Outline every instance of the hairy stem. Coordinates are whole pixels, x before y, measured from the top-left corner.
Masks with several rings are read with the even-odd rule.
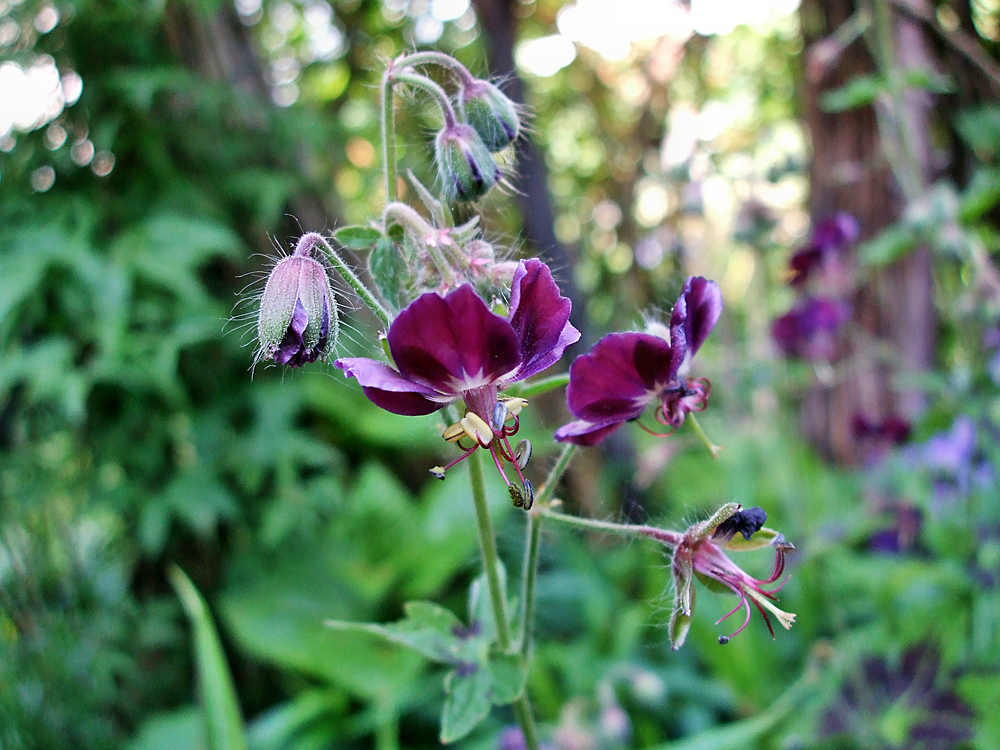
[[[714,444],[705,432],[694,414],[690,413],[686,417],[696,434],[708,450],[713,459],[718,459],[722,447]]]
[[[537,512],[541,517],[584,530],[618,534],[624,536],[643,537],[652,539],[670,547],[676,547],[681,541],[683,533],[647,525],[620,524],[589,519],[563,514],[544,507],[539,507]]]
[[[305,240],[310,240],[321,248],[326,258],[341,276],[362,300],[379,318],[387,327],[391,324],[392,318],[390,314],[367,287],[332,247],[325,238],[317,233],[311,233],[300,239],[300,244]]]
[[[426,76],[415,73],[397,73],[393,77],[396,82],[411,85],[421,89],[432,97],[440,108],[444,119],[445,127],[453,127],[458,123],[458,119],[448,94],[435,82]]]
[[[499,559],[497,551],[494,530],[487,502],[480,455],[480,451],[475,451],[468,460],[473,497],[475,506],[480,549],[486,574],[497,634],[497,643],[503,653],[511,653],[512,643],[506,605],[506,594],[502,589],[498,568]],[[524,735],[528,750],[540,750],[540,742],[532,710],[526,693],[513,704],[515,715]]]
[[[396,157],[395,134],[393,78],[393,67],[391,63],[383,75],[381,89],[381,135],[386,197],[387,204],[394,202],[398,199],[398,183]]]
[[[437,64],[455,74],[464,87],[475,82],[475,79],[466,67],[450,56],[440,52],[432,51],[421,51],[398,57],[394,64],[399,68],[420,66],[430,64]]]

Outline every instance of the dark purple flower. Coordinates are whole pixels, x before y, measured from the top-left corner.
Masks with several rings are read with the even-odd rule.
[[[326,270],[320,262],[310,256],[319,238],[315,233],[302,236],[292,255],[281,259],[272,270],[261,296],[258,323],[258,337],[260,344],[257,360],[274,359],[276,363],[292,366],[300,366],[326,356],[335,346],[338,327],[337,307]]]
[[[842,262],[844,253],[857,241],[860,231],[857,221],[849,214],[841,212],[819,222],[814,229],[809,243],[794,253],[790,261],[790,282],[794,287],[803,284],[816,270],[828,265],[838,265]]]
[[[661,424],[676,429],[682,425],[687,413],[704,409],[710,394],[710,385],[706,379],[686,380],[691,361],[722,314],[722,300],[717,284],[700,277],[690,277],[672,311],[669,328],[662,336],[649,333],[613,333],[602,338],[589,353],[578,357],[571,366],[567,397],[568,407],[577,420],[559,428],[555,434],[555,439],[586,446],[595,445],[627,421],[637,419],[651,402],[658,401],[655,419]]]
[[[498,394],[505,386],[543,371],[560,359],[565,348],[578,340],[580,334],[569,321],[571,301],[562,296],[547,266],[535,258],[519,263],[513,279],[508,318],[493,313],[467,283],[443,296],[433,292],[421,295],[396,317],[386,335],[395,367],[367,358],[340,358],[335,365],[357,379],[367,397],[378,406],[396,414],[413,416],[431,413],[460,398],[465,401],[466,415],[443,433],[447,440],[459,443],[466,437],[472,444],[459,460],[480,446],[489,449],[503,475],[501,458],[513,463],[521,475],[514,452],[506,439],[517,431],[518,414],[526,403],[523,399],[501,399]],[[440,476],[457,461],[433,472]]]
[[[836,335],[841,325],[850,318],[850,306],[833,298],[806,298],[785,315],[775,320],[772,326],[772,335],[784,354],[789,357],[799,357],[812,361],[831,361],[836,353]]]

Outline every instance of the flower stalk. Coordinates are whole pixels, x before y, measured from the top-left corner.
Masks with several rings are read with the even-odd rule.
[[[307,241],[318,247],[334,268],[360,298],[376,315],[387,327],[392,321],[391,315],[376,297],[345,262],[322,235],[314,232],[303,236],[300,240],[300,245]]]

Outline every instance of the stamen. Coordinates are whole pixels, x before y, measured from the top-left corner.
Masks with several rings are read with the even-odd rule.
[[[493,457],[496,467],[508,488],[513,484],[510,481],[507,477],[503,468],[502,463],[496,452],[495,444],[490,444],[489,448],[491,456]]]
[[[492,417],[492,425],[494,432],[499,433],[503,432],[504,425],[509,415],[509,409],[504,401],[498,401],[495,405]]]
[[[445,477],[445,472],[469,456],[477,449],[478,445],[475,445],[466,451],[462,455],[443,467],[437,466],[433,467],[429,470],[432,475],[439,479],[443,480]]]
[[[746,615],[743,624],[735,631],[727,636],[719,636],[718,641],[720,645],[724,645],[744,630],[750,621],[752,613],[745,593],[740,589],[741,598],[735,609],[715,623],[719,624],[724,620],[736,612],[741,608],[744,608]]]
[[[515,448],[514,454],[515,462],[522,470],[525,469],[530,460],[532,453],[532,445],[529,439],[523,439],[518,442]]]
[[[502,443],[506,450],[506,455],[508,459],[513,465],[520,481],[521,481],[522,485],[526,482],[518,462],[514,458],[515,453],[511,448],[507,436],[503,435],[501,438]]]
[[[534,500],[534,495],[533,486],[529,480],[525,479],[523,484],[524,498],[523,506],[526,511],[532,508]]]
[[[647,427],[641,422],[641,421],[635,420],[639,427],[651,435],[655,437],[663,438],[671,436],[676,430],[676,426],[668,432],[664,433],[657,432]],[[654,418],[657,422],[666,426],[672,426],[669,421],[665,421],[662,406],[659,406],[654,413]]]

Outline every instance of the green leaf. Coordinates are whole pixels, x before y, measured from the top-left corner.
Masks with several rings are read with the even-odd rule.
[[[979,169],[973,175],[968,186],[961,198],[958,217],[964,223],[971,223],[979,220],[1000,203],[1000,169]]]
[[[981,749],[1000,747],[1000,714],[995,710],[1000,700],[1000,679],[993,675],[983,674],[979,675],[971,674],[962,677],[958,683],[959,694],[977,710],[975,725],[975,747]]]
[[[192,624],[195,640],[195,659],[200,698],[206,726],[209,750],[246,750],[242,718],[233,681],[225,657],[220,640],[207,605],[188,577],[177,566],[171,566],[168,574]]]
[[[325,622],[327,626],[339,630],[368,633],[417,652],[429,659],[452,666],[459,665],[481,665],[485,662],[488,643],[484,638],[474,636],[450,611],[430,602],[411,602],[404,606],[407,617],[395,623],[385,625],[369,623],[355,623],[333,620]]]
[[[367,250],[377,243],[382,237],[382,233],[378,230],[372,227],[355,225],[343,227],[335,231],[333,237],[338,243],[347,248],[353,250]]]
[[[874,238],[858,246],[857,252],[863,264],[877,266],[888,265],[903,257],[915,248],[917,244],[917,238],[905,227],[898,225],[893,225],[884,230]]]
[[[143,722],[133,738],[125,746],[124,750],[161,750],[168,747],[172,750],[205,750],[204,724],[197,708],[192,706],[180,709],[170,713],[157,714]]]
[[[496,640],[496,624],[494,616],[486,573],[484,572],[470,585],[469,596],[469,622],[474,628],[478,623],[484,636],[491,641]],[[506,573],[502,561],[497,560],[497,569],[502,591],[506,592]]]
[[[887,89],[885,80],[876,76],[860,76],[853,79],[843,86],[824,93],[820,99],[820,106],[825,112],[835,113],[849,110],[869,104]]]
[[[411,274],[401,251],[393,241],[387,238],[380,238],[369,256],[369,270],[379,292],[384,300],[397,310],[402,306],[403,294],[411,279]]]
[[[498,705],[505,705],[515,702],[523,695],[527,681],[527,666],[522,656],[515,654],[499,654],[492,657],[488,663],[491,680],[491,688],[490,697],[493,704]]]
[[[453,742],[464,737],[488,715],[491,706],[490,691],[492,682],[490,671],[479,664],[475,669],[468,673],[456,671],[450,672],[445,681],[445,686],[447,694],[441,720],[440,741],[445,744]]]
[[[948,76],[941,75],[929,70],[923,69],[909,69],[904,72],[903,78],[907,87],[919,89],[933,93],[942,94],[952,93],[954,90],[954,84]]]

